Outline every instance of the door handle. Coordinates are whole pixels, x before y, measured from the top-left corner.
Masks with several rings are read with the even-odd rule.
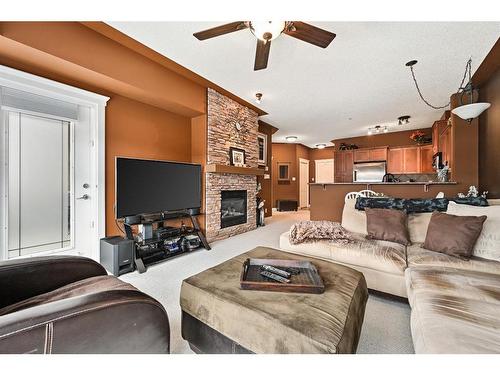
[[[78,200],[86,200],[90,199],[90,196],[87,194],[82,195],[81,197],[75,198]]]

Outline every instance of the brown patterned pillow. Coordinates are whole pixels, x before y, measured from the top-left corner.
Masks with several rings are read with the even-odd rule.
[[[371,239],[382,240],[399,243],[403,245],[410,245],[409,235],[407,227],[407,212],[404,210],[373,208],[365,208],[367,220],[367,238]]]
[[[434,251],[461,258],[471,258],[474,246],[481,232],[487,216],[458,216],[435,211],[432,215],[428,228],[426,238],[423,247],[428,250]]]

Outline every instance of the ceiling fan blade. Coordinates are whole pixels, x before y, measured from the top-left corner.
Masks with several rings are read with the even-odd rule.
[[[254,67],[254,71],[264,69],[267,67],[271,43],[271,41],[263,41],[259,39],[257,41],[256,53]]]
[[[301,40],[317,46],[322,48],[326,48],[336,36],[336,34],[317,27],[300,21],[291,21],[290,25],[287,26],[283,32],[288,35]]]
[[[203,40],[215,37],[234,32],[247,28],[247,24],[243,21],[237,21],[231,23],[219,26],[198,32],[193,34],[198,40]]]

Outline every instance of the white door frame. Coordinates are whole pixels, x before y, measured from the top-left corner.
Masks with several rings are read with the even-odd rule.
[[[302,163],[307,164],[308,168],[308,175],[307,184],[306,203],[307,201],[306,207],[309,207],[310,205],[309,183],[309,174],[310,174],[309,170],[310,160],[301,158],[299,158],[299,208],[301,205],[301,186],[303,182],[302,178],[301,173],[300,174],[301,169],[300,167]]]
[[[105,234],[105,108],[109,97],[104,96],[74,87],[44,78],[21,71],[0,65],[0,85],[11,88],[56,99],[90,108],[91,147],[92,151],[90,163],[92,171],[91,177],[92,181],[91,185],[94,193],[91,202],[94,221],[88,224],[92,226],[93,239],[90,251],[92,259],[99,260],[99,241]],[[6,259],[7,253],[0,254],[0,259]],[[8,248],[3,245],[5,253]],[[6,215],[0,219],[5,221]],[[43,255],[42,252],[35,255]]]

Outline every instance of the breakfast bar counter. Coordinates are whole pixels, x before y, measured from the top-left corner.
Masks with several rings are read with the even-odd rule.
[[[310,183],[310,213],[311,220],[329,220],[341,222],[345,197],[348,192],[357,192],[363,190],[371,190],[388,196],[402,198],[434,198],[438,193],[443,192],[446,197],[454,197],[460,192],[464,192],[464,185],[457,182],[452,181],[450,182],[375,182],[333,183]]]

